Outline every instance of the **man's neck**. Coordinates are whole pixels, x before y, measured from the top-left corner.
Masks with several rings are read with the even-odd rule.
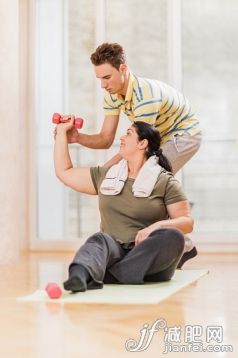
[[[118,94],[124,97],[125,98],[127,92],[129,81],[129,72],[128,70],[125,77],[125,81],[123,87]]]

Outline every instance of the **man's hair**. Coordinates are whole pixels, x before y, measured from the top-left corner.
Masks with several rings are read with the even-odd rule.
[[[110,64],[118,70],[119,70],[120,65],[126,63],[126,58],[125,53],[122,47],[122,46],[117,43],[103,43],[102,45],[98,46],[94,53],[92,54],[90,58],[93,65],[97,66],[105,63],[109,63]]]

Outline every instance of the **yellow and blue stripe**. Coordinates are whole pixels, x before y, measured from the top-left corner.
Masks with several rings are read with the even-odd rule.
[[[192,136],[200,132],[199,123],[191,108],[190,103],[184,95],[170,86],[160,81],[142,78],[138,77],[131,73],[130,72],[127,92],[125,98],[118,94],[113,94],[106,93],[104,100],[104,107],[105,115],[119,115],[121,110],[125,113],[131,122],[138,120],[152,124],[159,130],[162,138],[162,142],[169,140],[172,134],[181,134],[185,131],[189,132]]]

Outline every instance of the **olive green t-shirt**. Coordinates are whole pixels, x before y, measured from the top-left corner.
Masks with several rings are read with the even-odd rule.
[[[100,230],[121,243],[126,243],[133,242],[138,231],[158,221],[168,219],[168,214],[166,208],[167,205],[182,201],[187,199],[182,190],[179,182],[174,178],[172,174],[164,170],[159,175],[155,186],[150,196],[148,197],[135,197],[131,189],[135,179],[128,178],[120,194],[116,195],[105,195],[100,192],[100,186],[109,168],[108,167],[91,167],[90,170],[92,180],[99,199],[99,207],[101,218]]]

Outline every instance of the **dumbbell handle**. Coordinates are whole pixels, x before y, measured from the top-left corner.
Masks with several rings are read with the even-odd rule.
[[[54,113],[52,117],[52,122],[56,124],[63,123],[65,123],[69,121],[71,119],[64,120],[62,115],[58,113]],[[76,118],[75,118],[74,122],[74,126],[79,129],[82,128],[84,120],[82,118],[78,117]]]

